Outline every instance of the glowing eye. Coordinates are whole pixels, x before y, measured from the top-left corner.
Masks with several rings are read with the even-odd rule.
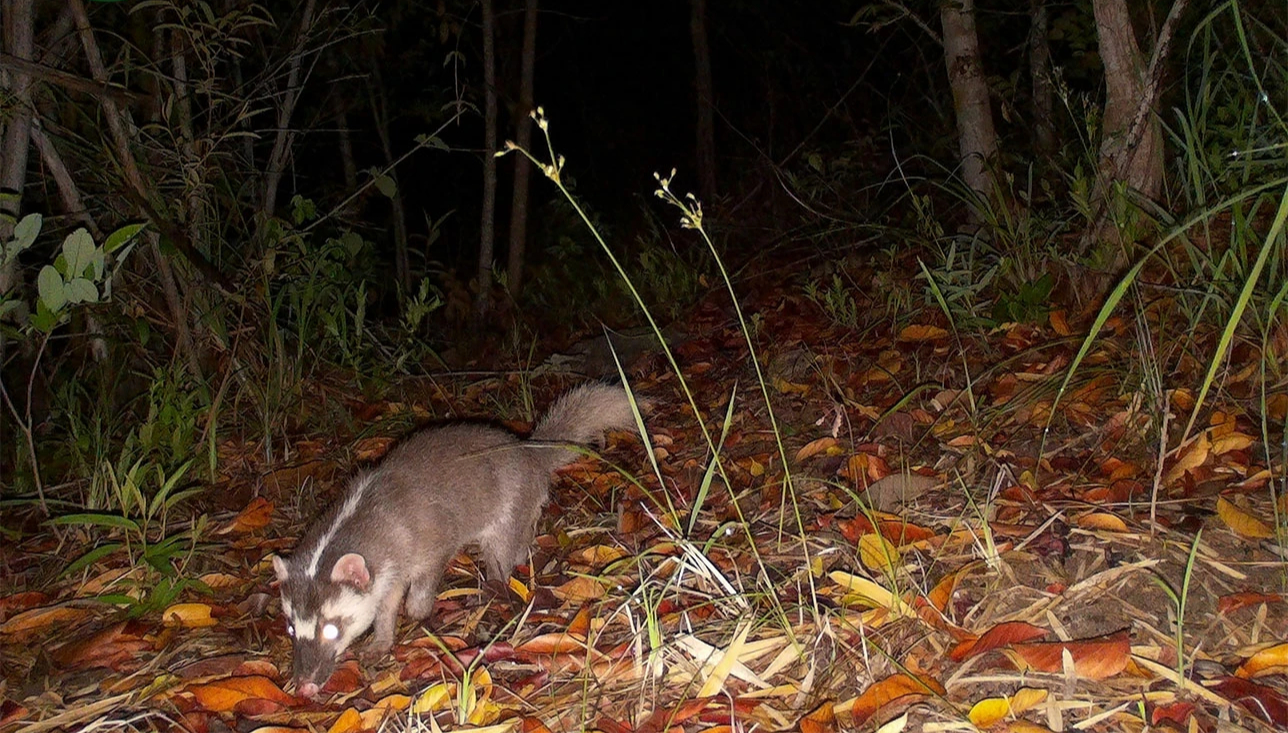
[[[333,640],[337,639],[339,635],[339,631],[337,626],[333,624],[325,624],[322,629],[322,635],[325,640]]]
[[[288,635],[294,638],[295,636],[295,628],[293,624],[288,624],[287,629]]]

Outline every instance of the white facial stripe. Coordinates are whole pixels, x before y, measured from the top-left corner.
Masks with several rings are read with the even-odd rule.
[[[292,621],[295,631],[295,638],[303,640],[310,640],[315,637],[316,629],[316,619],[311,618]]]
[[[309,563],[306,569],[306,574],[311,577],[316,577],[320,560],[326,548],[340,526],[350,518],[356,511],[366,491],[373,481],[375,474],[367,473],[357,478],[348,496],[331,525],[320,539],[309,559]]]

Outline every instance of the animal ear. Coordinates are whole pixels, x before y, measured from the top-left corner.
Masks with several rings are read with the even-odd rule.
[[[289,575],[287,563],[279,556],[273,554],[272,559],[272,564],[276,574],[279,583],[286,581]]]
[[[332,582],[348,584],[361,591],[366,591],[370,584],[370,573],[364,558],[356,553],[348,553],[339,558],[331,572],[331,578]]]

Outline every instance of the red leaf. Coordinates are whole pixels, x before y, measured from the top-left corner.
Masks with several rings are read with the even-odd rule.
[[[1216,685],[1210,688],[1230,700],[1237,703],[1256,717],[1280,728],[1288,727],[1288,700],[1273,688],[1229,675]]]
[[[998,648],[1045,637],[1047,632],[1039,627],[1023,622],[1005,622],[990,629],[977,639],[964,641],[958,644],[950,653],[950,659],[960,662]]]
[[[1228,614],[1246,607],[1267,603],[1278,603],[1283,601],[1283,597],[1279,594],[1254,592],[1239,592],[1223,596],[1219,600],[1218,609],[1221,614]]]

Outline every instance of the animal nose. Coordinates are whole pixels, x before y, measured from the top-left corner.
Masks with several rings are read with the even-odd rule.
[[[320,691],[319,685],[313,682],[299,682],[297,685],[297,693],[300,697],[309,698],[315,697]]]

